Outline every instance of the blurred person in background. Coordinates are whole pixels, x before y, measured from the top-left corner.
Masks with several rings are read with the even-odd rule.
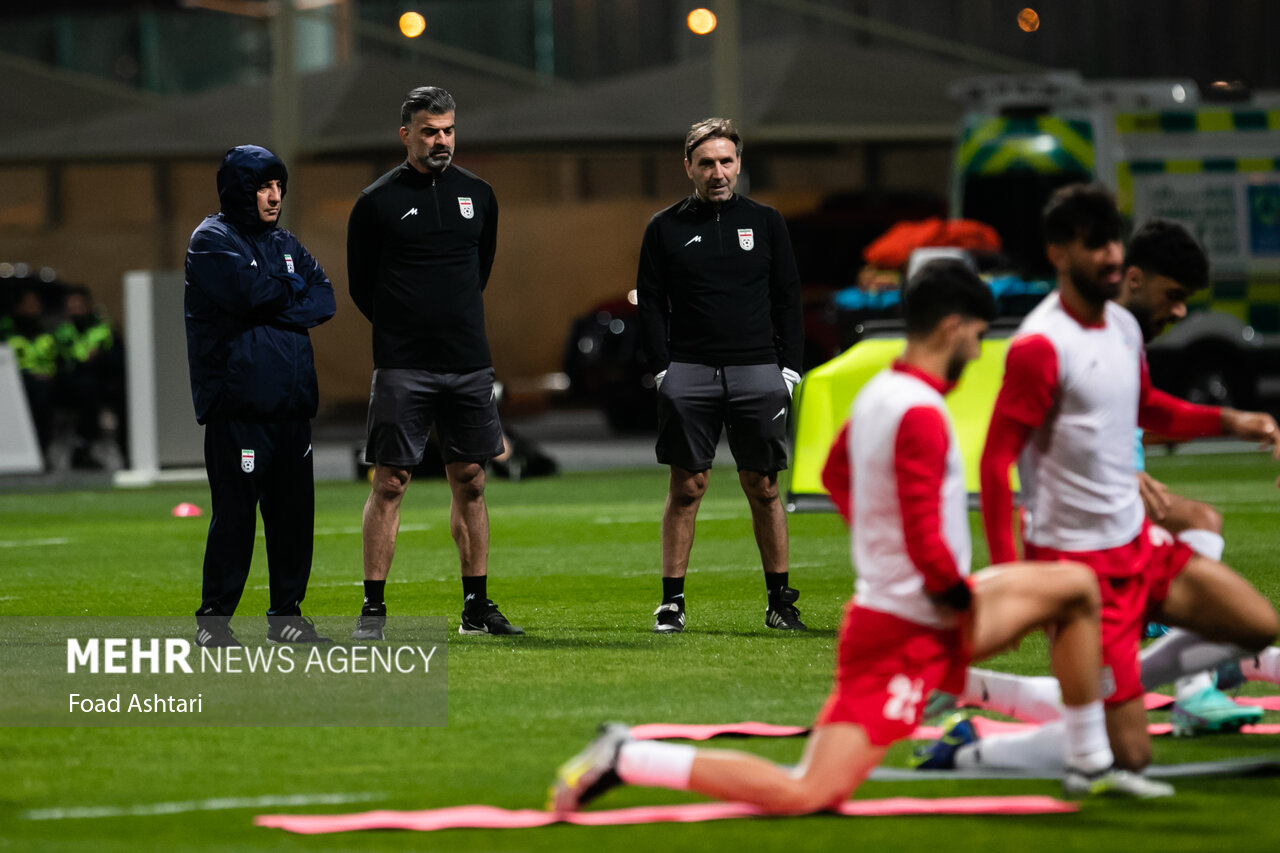
[[[116,424],[116,437],[123,458],[127,459],[127,444],[123,427],[125,410],[123,349],[119,337],[108,319],[98,311],[88,287],[74,286],[67,289],[64,306],[65,318],[52,332],[57,341],[60,361],[58,382],[60,405],[75,412],[75,433],[71,459],[72,468],[95,470],[104,466],[94,455],[94,446],[102,434],[102,414],[104,407],[111,412]]]
[[[45,467],[48,468],[48,453],[53,435],[53,418],[56,401],[56,381],[58,366],[58,347],[56,339],[47,329],[43,305],[36,289],[28,287],[20,291],[3,329],[3,341],[13,352],[23,380],[23,384]]]

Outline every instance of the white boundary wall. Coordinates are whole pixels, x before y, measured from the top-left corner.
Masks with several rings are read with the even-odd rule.
[[[203,479],[203,430],[196,422],[190,393],[184,318],[184,276],[182,272],[128,271],[124,277],[125,335],[131,468],[116,473],[116,485],[138,486],[160,481]]]

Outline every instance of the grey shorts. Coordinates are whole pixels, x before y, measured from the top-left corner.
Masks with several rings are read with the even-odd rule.
[[[490,368],[463,374],[435,373],[419,369],[383,368],[374,370],[367,425],[366,461],[373,464],[409,469],[421,462],[433,423],[444,462],[485,462],[503,453],[503,439],[494,390],[494,370]]]
[[[657,458],[659,462],[696,472],[711,468],[721,430],[727,429],[729,445],[738,469],[764,473],[774,473],[787,467],[787,424],[791,401],[777,364],[713,366],[672,362],[657,393],[658,421]]]

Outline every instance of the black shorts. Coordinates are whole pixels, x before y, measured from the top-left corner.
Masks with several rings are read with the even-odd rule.
[[[489,368],[465,374],[435,373],[420,369],[382,368],[374,370],[367,426],[366,462],[378,465],[409,469],[422,461],[428,437],[433,423],[444,462],[485,462],[503,453],[503,437],[494,390],[494,370]]]
[[[729,445],[738,469],[770,474],[787,468],[787,423],[791,402],[780,368],[776,364],[713,366],[675,362],[669,365],[657,395],[658,421],[657,458],[659,462],[697,472],[711,468],[722,427],[727,429]]]

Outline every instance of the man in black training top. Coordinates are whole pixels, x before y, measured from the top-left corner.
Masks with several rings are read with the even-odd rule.
[[[288,180],[284,163],[267,149],[248,144],[229,150],[216,176],[221,213],[206,217],[191,236],[186,257],[185,315],[191,387],[197,421],[205,426],[204,453],[213,509],[204,556],[202,602],[196,614],[198,646],[240,646],[228,625],[244,590],[254,548],[258,507],[262,514],[269,573],[268,642],[329,643],[300,612],[312,565],[314,516],[313,460],[310,419],[318,412],[318,386],[308,329],[327,321],[336,313],[332,285],[316,261],[290,232],[277,226]]]
[[[495,257],[498,207],[490,185],[452,163],[455,144],[455,101],[447,91],[433,86],[412,89],[402,106],[400,136],[407,152],[407,161],[363,190],[350,215],[347,248],[350,293],[355,304],[372,323],[374,369],[368,418],[367,461],[375,465],[371,492],[363,512],[364,603],[352,639],[382,639],[386,618],[384,587],[394,553],[401,503],[414,467],[420,463],[434,422],[452,494],[450,526],[460,554],[464,602],[459,633],[521,634],[486,596],[489,525],[484,495],[485,463],[504,451],[496,404],[493,367],[485,332],[482,295]]]
[[[695,190],[691,196],[655,215],[644,232],[637,284],[641,336],[658,388],[657,461],[670,466],[670,486],[662,523],[663,594],[653,631],[678,634],[685,626],[684,582],[694,535],[695,521],[722,428],[727,428],[729,442],[750,507],[754,533],[763,563],[768,597],[765,625],[784,630],[805,630],[795,603],[800,593],[788,586],[788,543],[785,512],[778,495],[777,472],[786,467],[787,422],[791,393],[800,378],[803,329],[798,273],[786,225],[778,211],[735,193],[743,143],[733,122],[713,117],[693,125],[685,140],[685,168]]]

